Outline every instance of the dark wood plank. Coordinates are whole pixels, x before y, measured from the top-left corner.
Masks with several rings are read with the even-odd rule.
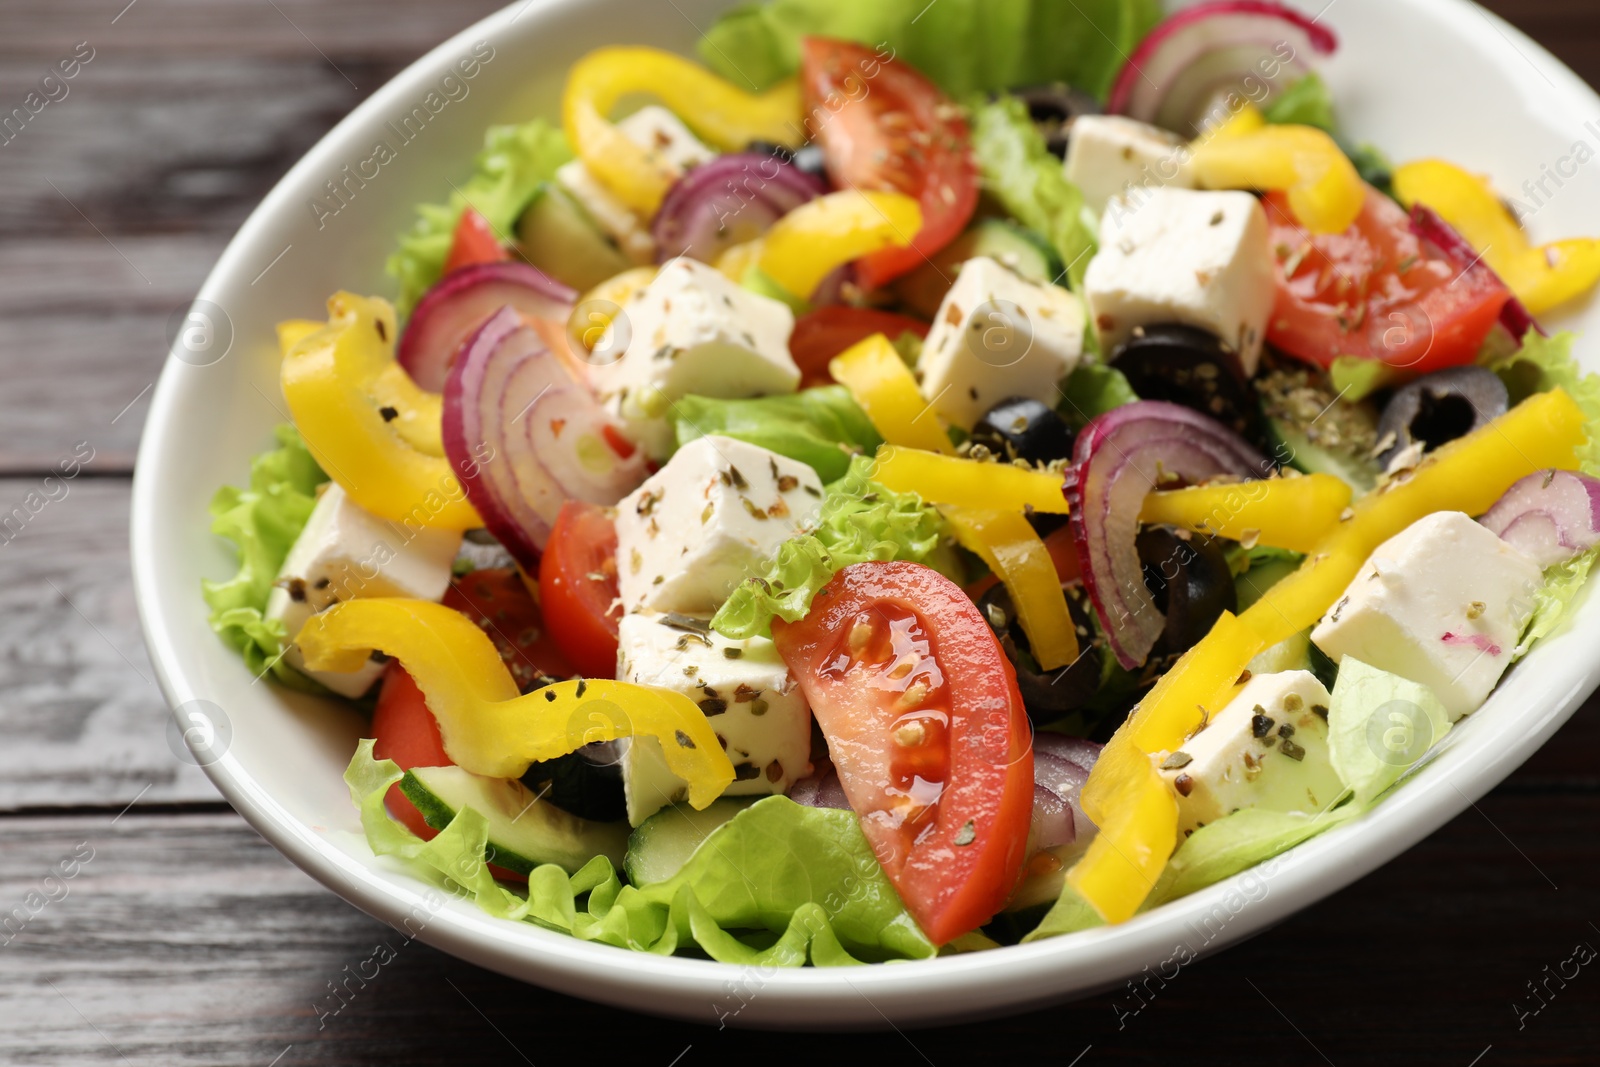
[[[48,487],[38,479],[0,479],[0,528],[0,596],[0,751],[0,811],[46,806],[121,806],[141,795],[146,802],[211,801],[218,797],[203,773],[175,758],[166,740],[166,708],[154,683],[138,628],[127,571],[129,483],[80,477]],[[36,505],[54,495],[24,526],[13,507],[27,517],[30,492]]]
[[[1497,793],[1396,863],[1245,945],[1184,967],[1162,987],[1152,980],[1143,1010],[1128,990],[1007,1020],[941,1030],[796,1040],[643,1018],[523,986],[444,956],[356,912],[290,866],[233,815],[12,819],[0,840],[0,911],[23,906],[57,864],[92,855],[73,878],[50,885],[54,894],[0,950],[0,1061],[33,1064],[269,1064],[437,1064],[552,1061],[578,1054],[649,1064],[710,1062],[814,1063],[831,1048],[855,1061],[967,1063],[1036,1048],[1063,1066],[1092,1045],[1084,1063],[1319,1063],[1384,1065],[1467,1064],[1492,1044],[1485,1065],[1579,1063],[1600,1043],[1600,978],[1586,969],[1520,1029],[1513,1003],[1533,1008],[1525,983],[1541,981],[1582,942],[1600,946],[1600,899],[1593,882],[1600,797],[1549,799]],[[382,944],[396,957],[335,1016],[327,985],[373,956]]]

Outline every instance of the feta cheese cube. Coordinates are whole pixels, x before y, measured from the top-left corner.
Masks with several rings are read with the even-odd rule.
[[[954,284],[942,302],[917,367],[921,391],[941,418],[968,430],[995,404],[1009,398],[1026,397],[1054,404],[1058,398],[1057,384],[1073,371],[1083,353],[1084,312],[1076,296],[1058,286],[1030,284],[990,257],[975,257],[962,264]]]
[[[760,637],[733,642],[710,630],[704,619],[636,613],[623,616],[619,630],[619,679],[678,691],[700,705],[734,766],[735,779],[725,795],[763,795],[785,793],[794,782],[810,773],[811,715],[802,693],[771,641]],[[632,738],[621,755],[629,822],[635,827],[664,806],[684,800],[687,784],[668,769],[659,741],[652,737]]]
[[[801,376],[787,345],[795,321],[791,309],[782,303],[740,288],[712,267],[685,257],[664,264],[652,282],[633,294],[612,326],[623,352],[614,362],[590,367],[587,379],[598,396],[655,458],[663,457],[671,447],[671,402],[689,394],[729,399],[795,392]]]
[[[282,621],[292,642],[310,616],[345,600],[366,597],[399,597],[438,601],[448,588],[452,566],[462,539],[461,533],[435,529],[402,527],[372,515],[354,503],[336,483],[327,484],[305,527],[286,558],[268,601],[265,617]],[[283,656],[289,664],[339,694],[354,698],[362,696],[382,673],[383,663],[374,661],[355,673],[307,671],[298,647],[291,643]]]
[[[1103,216],[1099,250],[1087,269],[1085,287],[1090,313],[1108,355],[1140,328],[1163,324],[1187,325],[1212,332],[1237,353],[1246,376],[1255,375],[1267,325],[1276,297],[1275,274],[1266,214],[1255,197],[1246,192],[1203,192],[1165,188],[1113,200]]]
[[[645,610],[694,614],[712,614],[755,564],[773,555],[781,543],[813,523],[821,508],[822,485],[811,467],[754,445],[711,434],[684,445],[665,466],[617,505],[619,594],[626,612]]]
[[[625,255],[639,264],[654,262],[656,248],[647,219],[642,219],[608,189],[577,159],[556,170],[556,179],[585,209],[599,228],[616,242]],[[715,157],[716,153],[700,142],[675,114],[663,107],[650,105],[616,123],[620,131],[675,174],[680,174]]]
[[[1462,512],[1438,512],[1423,518],[1377,548],[1344,593],[1312,631],[1312,641],[1337,663],[1347,656],[1431,688],[1453,722],[1480,706],[1508,667],[1544,577],[1538,564]]]
[[[1180,832],[1185,835],[1243,808],[1316,814],[1330,807],[1345,790],[1331,763],[1327,739],[1330,694],[1310,671],[1296,670],[1252,677],[1236,696],[1175,752],[1156,754],[1161,775],[1172,789],[1180,809]]]
[[[1067,178],[1083,192],[1088,207],[1101,214],[1112,199],[1137,191],[1166,187],[1193,189],[1195,184],[1186,166],[1191,153],[1183,140],[1166,130],[1121,116],[1083,115],[1072,123],[1064,167]]]

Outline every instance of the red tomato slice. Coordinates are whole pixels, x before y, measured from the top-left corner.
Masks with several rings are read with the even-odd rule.
[[[489,635],[521,691],[527,692],[549,679],[564,679],[578,673],[561,650],[559,642],[545,623],[540,606],[516,569],[508,567],[481,569],[453,579],[441,603],[466,615]]]
[[[801,389],[830,384],[834,382],[828,370],[828,361],[863,340],[881,333],[892,341],[909,332],[924,340],[930,329],[929,324],[899,314],[873,309],[832,305],[817,309],[797,318],[789,342],[790,352],[802,374]]]
[[[802,77],[809,130],[823,148],[830,178],[838,187],[901,192],[920,201],[924,222],[910,247],[886,249],[857,261],[857,279],[864,288],[874,289],[924,264],[963,230],[975,211],[978,195],[977,168],[971,152],[969,131],[961,112],[938,88],[912,68],[857,43],[810,36],[802,42]]]
[[[509,260],[512,254],[502,245],[485,218],[473,208],[467,207],[463,211],[453,236],[452,244],[443,269],[444,275],[471,265]]]
[[[1334,235],[1312,235],[1295,220],[1284,193],[1271,193],[1265,200],[1278,267],[1279,294],[1266,337],[1270,343],[1297,358],[1327,368],[1341,355],[1377,360],[1416,374],[1473,362],[1510,296],[1510,291],[1487,271],[1460,271],[1441,253],[1412,233],[1406,211],[1370,187],[1363,211],[1348,232]]]
[[[977,609],[959,587],[928,567],[904,562],[868,562],[845,568],[819,593],[809,614],[797,623],[773,622],[776,646],[799,683],[826,738],[843,787],[884,870],[929,938],[940,945],[985,923],[999,910],[1016,884],[1023,860],[1033,805],[1034,780],[1031,733],[1011,666]]]
[[[541,559],[538,580],[541,599],[557,645],[584,677],[615,678],[620,610],[616,563],[617,540],[613,521],[602,507],[572,500],[563,505]]]

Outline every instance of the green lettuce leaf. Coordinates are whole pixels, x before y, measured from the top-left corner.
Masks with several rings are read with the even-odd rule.
[[[1313,126],[1331,134],[1337,129],[1332,96],[1324,80],[1317,73],[1311,73],[1292,84],[1268,104],[1263,113],[1267,122],[1275,124],[1289,124]]]
[[[1020,940],[1026,943],[1107,925],[1090,904],[1082,898],[1070,884],[1065,884],[1058,899],[1045,914],[1035,928]]]
[[[847,474],[853,454],[872,454],[883,443],[868,418],[854,401],[847,387],[836,385],[805,390],[793,395],[727,400],[688,395],[672,404],[677,448],[703,436],[715,434],[742,440],[812,466],[824,484],[835,482]]]
[[[1087,361],[1080,364],[1067,379],[1062,388],[1064,398],[1058,408],[1073,427],[1080,430],[1096,416],[1139,399],[1124,375],[1113,367],[1100,363]]]
[[[1535,642],[1554,632],[1572,605],[1573,600],[1588,578],[1600,549],[1591,550],[1546,570],[1542,587],[1534,593],[1533,610],[1521,641],[1514,653],[1514,659],[1519,659],[1526,654]]]
[[[248,490],[227,486],[218,490],[210,503],[211,531],[235,543],[239,558],[238,572],[227,581],[202,581],[202,594],[211,611],[210,624],[226,643],[240,652],[252,673],[259,675],[270,667],[277,679],[298,689],[321,689],[280,659],[287,636],[281,623],[263,618],[268,595],[287,554],[311,515],[318,487],[328,479],[312,457],[299,433],[288,423],[274,429],[279,446],[253,458]]]
[[[1160,0],[940,0],[932,5],[923,0],[774,0],[733,8],[710,26],[698,45],[701,59],[721,76],[743,87],[761,90],[799,71],[801,37],[815,34],[888,47],[954,97],[1054,82],[1067,83],[1104,99],[1127,57],[1162,16]]]
[[[1577,336],[1567,331],[1547,338],[1531,330],[1524,339],[1520,350],[1510,357],[1494,362],[1490,367],[1505,381],[1513,406],[1533,394],[1559,387],[1565,390],[1584,412],[1589,439],[1579,455],[1582,471],[1600,477],[1600,375],[1585,372],[1572,354]]]
[[[433,840],[424,842],[387,814],[383,797],[403,773],[393,761],[373,759],[371,740],[362,740],[344,776],[374,854],[400,858],[413,873],[450,894],[468,898],[494,917],[528,922],[614,947],[666,955],[695,947],[719,962],[760,966],[839,965],[934,956],[935,949],[900,902],[850,812],[803,807],[779,795],[761,800],[716,830],[671,880],[640,887],[623,885],[609,860],[599,855],[572,875],[553,864],[532,871],[525,896],[496,883],[484,860],[488,825],[478,813],[463,809]]]
[[[972,141],[984,188],[1021,224],[1046,236],[1067,266],[1067,279],[1074,290],[1081,289],[1084,274],[1097,248],[1097,220],[1087,208],[1081,191],[1066,178],[1060,161],[1049,152],[1024,103],[1016,97],[1006,96],[974,107],[972,117]]]
[[[484,149],[476,156],[474,173],[458,186],[445,203],[418,205],[415,225],[399,238],[399,249],[387,260],[386,271],[399,282],[398,310],[404,315],[440,277],[463,209],[469,204],[483,215],[492,229],[504,239],[514,232],[517,220],[541,182],[552,180],[556,169],[573,158],[562,131],[542,118],[524,124],[492,127],[487,131]]]
[[[941,554],[946,526],[936,509],[924,503],[915,493],[894,493],[871,481],[872,461],[858,455],[844,478],[827,488],[816,528],[785,541],[758,574],[741,583],[711,621],[713,630],[734,639],[769,635],[773,616],[794,622],[807,614],[814,596],[841,568],[870,560],[906,560],[952,570]]]
[[[1359,808],[1369,807],[1441,740],[1451,727],[1449,716],[1429,688],[1346,656],[1341,662],[1329,709],[1329,745],[1331,762]]]

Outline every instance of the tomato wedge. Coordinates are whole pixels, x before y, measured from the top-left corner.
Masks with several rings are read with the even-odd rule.
[[[958,586],[926,566],[903,562],[868,562],[845,568],[818,594],[810,613],[796,624],[773,620],[775,644],[803,690],[825,736],[843,788],[885,872],[928,937],[941,945],[984,924],[998,911],[1014,888],[1023,862],[1033,804],[1034,777],[1031,734],[1012,668],[979,612]]]
[[[551,679],[565,679],[578,673],[545,623],[540,606],[514,567],[479,569],[454,579],[442,600],[443,604],[464,614],[486,632],[495,645],[521,691],[527,692]]]
[[[1266,339],[1294,357],[1327,368],[1340,356],[1379,360],[1395,368],[1418,374],[1473,362],[1512,294],[1490,271],[1459,271],[1442,253],[1413,234],[1406,211],[1370,186],[1363,210],[1351,228],[1342,234],[1312,235],[1295,220],[1284,193],[1270,193],[1265,200],[1277,262],[1279,294]]]
[[[612,519],[601,506],[571,500],[563,506],[540,561],[538,580],[540,597],[556,643],[582,676],[615,678],[621,610],[618,592],[616,560],[617,539]]]
[[[978,178],[968,128],[960,111],[941,91],[917,71],[861,44],[812,36],[802,42],[802,82],[810,130],[822,146],[830,178],[836,186],[867,191],[897,191],[918,199],[924,223],[909,247],[885,249],[856,261],[857,279],[864,288],[874,289],[920,266],[962,232],[975,210],[978,197]]]
[[[511,259],[511,253],[502,245],[485,218],[473,208],[467,207],[463,211],[454,233],[451,247],[443,268],[443,274],[447,275],[464,267],[482,263],[498,262]]]
[[[830,384],[834,381],[827,367],[831,359],[869,337],[881,333],[893,341],[907,332],[925,340],[930,328],[927,323],[895,313],[873,309],[830,305],[798,317],[789,341],[790,353],[802,373],[801,389]]]

